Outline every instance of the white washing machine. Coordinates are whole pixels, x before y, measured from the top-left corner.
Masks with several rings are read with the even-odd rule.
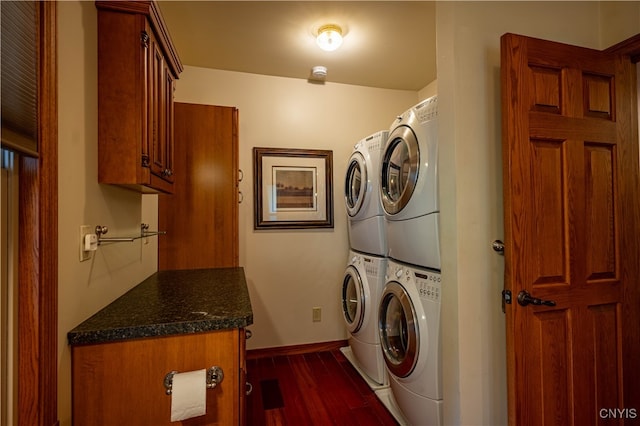
[[[437,134],[437,95],[423,101],[406,111],[393,122],[381,159],[380,180],[380,197],[386,220],[386,231],[389,257],[399,261],[423,267],[440,270],[438,181],[437,164],[438,151]]]
[[[419,425],[441,425],[443,415],[440,324],[441,304],[441,273],[423,268],[418,268],[397,262],[390,259],[387,264],[386,284],[382,294],[379,309],[379,329],[381,346],[388,374],[392,404],[396,405],[402,414],[398,420],[400,424]]]
[[[364,253],[383,256],[387,256],[387,247],[384,218],[384,212],[380,203],[379,191],[380,187],[379,182],[380,157],[388,135],[388,130],[377,132],[359,141],[355,146],[348,163],[345,180],[345,203],[348,215],[348,230],[350,247],[354,250]]]
[[[385,284],[385,276],[387,265],[387,258],[383,257],[361,254],[351,250],[342,285],[342,301],[343,315],[349,335],[349,348],[352,356],[347,356],[357,369],[373,382],[369,384],[373,388],[379,386],[387,386],[388,382],[381,349],[378,330],[378,308],[381,294]]]

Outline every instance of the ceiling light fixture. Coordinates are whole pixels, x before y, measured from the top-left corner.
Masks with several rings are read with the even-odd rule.
[[[333,51],[339,48],[342,43],[342,29],[337,25],[331,24],[321,26],[318,30],[318,34],[316,40],[317,43],[320,48],[326,51]]]

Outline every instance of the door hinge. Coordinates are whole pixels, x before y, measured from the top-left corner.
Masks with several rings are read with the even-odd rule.
[[[503,290],[502,293],[502,309],[503,313],[506,313],[506,304],[511,304],[512,302],[512,294],[510,290]]]

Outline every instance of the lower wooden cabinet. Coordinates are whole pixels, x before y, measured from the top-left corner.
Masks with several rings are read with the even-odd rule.
[[[74,425],[118,425],[154,426],[169,425],[240,425],[244,423],[245,374],[245,329],[232,329],[194,334],[72,346],[73,421]],[[179,422],[170,422],[171,397],[165,393],[164,378],[171,371],[185,372],[213,367],[220,366],[224,373],[224,379],[217,387],[207,390],[207,415]]]

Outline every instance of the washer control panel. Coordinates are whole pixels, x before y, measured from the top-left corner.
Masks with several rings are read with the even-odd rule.
[[[440,274],[429,272],[425,273],[419,272],[415,272],[416,281],[416,285],[421,298],[427,298],[427,299],[439,302],[440,300],[440,284],[441,278]]]
[[[435,271],[421,270],[417,270],[397,263],[389,262],[386,277],[387,280],[392,279],[396,280],[402,284],[415,286],[421,298],[431,300],[436,302],[440,302],[441,288],[441,274]]]
[[[377,276],[379,271],[378,272],[379,266],[379,262],[377,262],[373,259],[368,257],[364,257],[363,260],[364,260],[365,270],[368,275],[373,275]]]
[[[421,123],[437,118],[437,111],[438,113],[437,104],[437,96],[434,96],[423,101],[414,107],[415,112],[418,120]]]

